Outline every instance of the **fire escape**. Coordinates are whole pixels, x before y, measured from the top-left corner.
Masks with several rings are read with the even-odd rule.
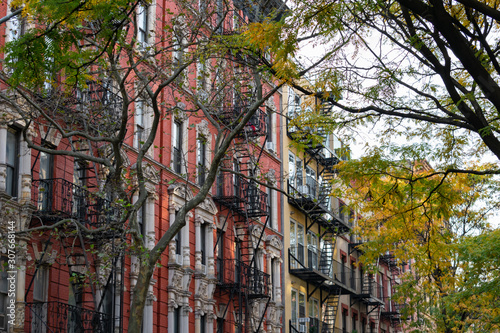
[[[47,226],[62,222],[54,231],[37,237],[42,247],[41,257],[37,262],[25,296],[26,308],[26,317],[25,330],[33,332],[110,332],[122,329],[122,313],[118,313],[115,294],[119,293],[123,296],[123,284],[119,283],[120,273],[122,277],[124,267],[122,251],[115,246],[122,235],[115,228],[107,228],[96,233],[86,232],[82,227],[92,230],[107,226],[119,220],[119,210],[112,202],[100,194],[99,166],[89,162],[74,163],[65,157],[63,171],[73,170],[73,179],[44,177],[39,172],[39,179],[32,179],[32,204],[34,208],[30,227]],[[112,119],[117,116],[122,103],[121,98],[112,92],[109,85],[93,81],[87,83],[86,88],[76,92],[57,108],[65,108],[63,114],[74,113],[72,119],[67,119],[66,124],[71,122],[91,133],[113,129],[108,127]],[[55,297],[53,292],[44,300],[36,300],[34,286],[52,249],[58,252],[58,258],[54,266],[59,265],[57,274],[51,274],[50,282],[64,287],[58,288]],[[82,139],[73,139],[68,140],[73,151],[90,155],[97,154],[98,148],[95,143]],[[106,269],[98,268],[103,261],[102,253],[109,257],[110,268]],[[32,174],[36,163],[42,160],[40,151],[32,167]],[[45,104],[50,107],[50,99]],[[69,292],[64,291],[65,286]],[[121,303],[118,308],[122,309]]]
[[[330,148],[326,133],[320,129],[315,130],[317,138],[313,138],[310,129],[305,126],[301,127],[295,124],[287,123],[287,136],[304,147],[307,158],[304,166],[310,165],[311,161],[316,161],[318,178],[307,175],[305,183],[302,176],[288,180],[288,201],[305,215],[305,229],[306,233],[314,226],[318,226],[321,249],[307,248],[307,265],[304,256],[303,245],[288,249],[289,272],[307,282],[307,300],[317,291],[320,290],[320,303],[324,310],[321,322],[314,318],[309,321],[309,330],[313,329],[317,332],[334,332],[340,296],[347,294],[355,294],[355,290],[349,282],[350,270],[345,265],[333,259],[336,243],[336,237],[350,231],[351,224],[340,202],[331,197],[331,181],[335,173],[335,166],[341,160],[342,155],[334,153]],[[321,103],[319,112],[321,116],[328,117],[331,113],[331,105],[327,103]],[[306,331],[302,324],[290,322],[290,333]]]
[[[402,332],[402,311],[406,304],[397,303],[389,296],[384,298],[384,308],[380,314],[382,318],[389,320],[395,332]],[[394,285],[400,284],[400,279],[401,269],[396,259],[392,253],[387,253],[381,256],[380,260],[384,261],[388,266],[391,272],[392,277],[390,283],[388,287],[392,290]]]
[[[253,142],[266,134],[266,114],[259,108],[234,141],[232,153],[222,165],[235,171],[220,171],[216,181],[216,186],[213,200],[220,205],[220,210],[226,224],[231,221],[236,233],[230,242],[235,241],[234,258],[217,258],[218,293],[220,297],[227,296],[227,304],[225,310],[233,319],[238,332],[259,332],[263,327],[264,317],[271,298],[270,289],[270,275],[263,271],[263,264],[257,257],[270,216],[267,195],[254,180],[244,178],[242,174],[251,177],[257,174],[257,166],[262,153],[262,147]],[[223,107],[219,119],[228,126],[235,123],[239,117],[247,112],[247,105],[237,104],[230,107]],[[224,241],[220,238],[216,241],[216,246]],[[255,313],[259,313],[257,321],[253,318]]]
[[[215,244],[216,248],[227,242],[232,246],[230,258],[223,257],[220,252],[216,261],[218,299],[223,309],[221,317],[234,328],[236,333],[248,333],[261,332],[265,327],[265,317],[272,295],[270,274],[264,272],[264,263],[261,251],[270,217],[268,196],[252,178],[259,177],[259,166],[266,144],[268,128],[267,114],[259,108],[234,139],[231,150],[221,165],[212,199],[218,204],[224,230],[228,225],[226,234],[220,233]],[[258,60],[239,53],[231,56],[227,71],[231,71],[238,81],[224,93],[224,98],[215,115],[221,125],[231,130],[239,124],[258,94],[253,83],[254,77],[247,65],[257,65]],[[238,34],[240,28],[250,22],[254,22],[283,8],[284,4],[280,0],[264,1],[266,3],[249,2],[245,0],[234,0],[229,22],[225,22],[222,34],[227,35]],[[225,332],[224,324],[218,325],[217,332]]]
[[[307,248],[307,264],[304,255],[303,245],[288,249],[289,272],[307,282],[307,300],[316,292],[320,291],[320,303],[324,310],[320,321],[315,318],[309,318],[309,329],[313,329],[317,332],[327,333],[336,331],[335,324],[341,295],[350,295],[351,299],[357,299],[361,300],[375,311],[382,303],[379,286],[373,277],[368,276],[356,277],[353,271],[343,263],[337,261],[333,258],[335,250],[337,237],[348,232],[352,227],[352,218],[341,200],[331,197],[331,181],[335,174],[335,165],[348,158],[348,150],[340,148],[330,150],[331,144],[328,139],[328,134],[320,128],[315,130],[315,136],[311,135],[312,130],[306,126],[289,123],[287,127],[287,135],[293,140],[303,146],[307,157],[304,163],[306,167],[314,160],[317,166],[317,178],[307,175],[305,183],[303,177],[297,177],[288,181],[289,203],[297,208],[304,214],[306,223],[305,228],[306,234],[314,225],[319,229],[320,249]],[[320,102],[319,112],[322,117],[330,117],[332,106],[328,103]],[[290,333],[302,332],[306,330],[303,324],[290,322]]]

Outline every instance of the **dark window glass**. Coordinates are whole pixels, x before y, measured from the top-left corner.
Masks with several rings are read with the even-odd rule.
[[[6,161],[6,193],[13,197],[17,196],[18,189],[19,167],[19,151],[20,133],[13,129],[9,128],[7,131]]]

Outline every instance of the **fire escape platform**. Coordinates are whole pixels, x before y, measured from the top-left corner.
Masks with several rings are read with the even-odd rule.
[[[336,215],[316,199],[311,196],[303,194],[296,190],[289,184],[289,193],[293,193],[296,194],[288,197],[288,202],[310,217],[312,221],[327,230],[337,230],[340,234],[348,232],[351,228],[350,224],[347,223],[334,216]]]
[[[32,185],[32,203],[35,208],[34,215],[43,220],[44,224],[50,224],[58,222],[64,219],[70,219],[75,220],[89,228],[98,228],[109,224],[117,220],[119,213],[118,209],[110,201],[105,199],[83,187],[61,178],[56,178],[52,179],[47,179],[33,180]],[[66,227],[69,228],[76,227],[73,223],[68,223]],[[108,233],[100,233],[100,237],[105,237]],[[115,234],[111,229],[110,233]]]

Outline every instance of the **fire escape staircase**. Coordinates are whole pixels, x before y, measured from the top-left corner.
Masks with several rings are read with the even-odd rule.
[[[322,301],[325,306],[325,310],[323,316],[323,322],[322,326],[321,333],[328,333],[335,332],[335,325],[340,301],[340,297],[341,293],[339,288],[337,293],[333,293],[328,295],[325,300]]]
[[[263,148],[254,141],[266,134],[266,114],[259,108],[233,141],[232,154],[229,154],[223,164],[236,172],[221,171],[217,179],[216,193],[212,198],[221,205],[221,211],[225,216],[225,224],[229,219],[233,221],[236,233],[235,237],[238,241],[237,252],[234,259],[224,259],[224,263],[219,268],[224,267],[224,272],[218,273],[220,278],[218,285],[219,292],[227,292],[238,333],[257,332],[262,331],[265,314],[271,299],[269,286],[271,278],[259,266],[255,255],[262,243],[270,216],[267,194],[261,190],[256,182],[240,175],[246,175],[250,178],[257,176],[259,161],[263,152]],[[239,102],[228,108],[223,108],[219,120],[230,129],[238,122],[248,109]],[[242,97],[236,100],[251,101],[254,93],[249,85],[239,88]],[[257,322],[252,320],[252,306],[258,306],[261,316]],[[261,228],[258,235],[253,234],[257,227]],[[226,313],[231,310],[229,304],[225,308]],[[265,301],[264,309],[259,306]],[[222,241],[217,239],[216,244]]]
[[[63,179],[41,179],[32,181],[32,201],[36,209],[33,215],[37,217],[32,220],[32,224],[53,224],[65,219],[71,219],[90,229],[101,227],[115,221],[118,215],[118,209],[114,207],[111,202],[92,192],[92,188],[99,190],[98,166],[94,162],[83,161],[75,164],[73,182]],[[91,299],[84,304],[71,305],[56,301],[48,301],[42,305],[47,313],[45,320],[36,315],[40,310],[40,304],[26,302],[27,320],[32,327],[38,327],[39,331],[82,330],[103,333],[111,330],[115,316],[100,311],[104,297],[98,302],[95,283],[84,283],[90,288]],[[110,243],[114,245],[113,239],[120,236],[111,228],[96,234],[87,234],[75,223],[70,222],[58,228],[58,238],[66,260],[66,265],[71,275],[80,275],[84,272],[93,272],[99,281],[99,272],[95,266],[98,250],[105,244]],[[116,116],[116,109],[123,103],[118,96],[111,93],[107,87],[95,82],[89,82],[85,95],[78,91],[63,107],[72,108],[80,115],[89,109],[98,110],[98,119],[89,119],[78,123],[87,131],[95,131],[100,121]],[[98,148],[89,140],[68,138],[72,151],[92,156]],[[110,290],[109,285],[117,284],[115,271],[122,256],[118,255],[112,259],[114,268],[106,279],[105,290]],[[40,261],[36,267],[26,294],[28,295],[42,263]],[[53,236],[49,236],[44,244],[49,244]],[[65,318],[65,321],[53,320],[49,318]],[[40,155],[39,153],[32,166],[32,171]],[[89,244],[97,251],[89,251]]]

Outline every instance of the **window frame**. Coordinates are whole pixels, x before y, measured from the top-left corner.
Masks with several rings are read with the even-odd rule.
[[[173,171],[179,174],[182,172],[182,148],[183,122],[175,118],[173,126],[172,140],[173,160]]]
[[[20,151],[21,133],[18,129],[9,126],[7,129],[6,156],[6,187],[5,189],[6,193],[12,197],[17,197],[19,193],[20,160]],[[8,149],[13,147],[14,147],[13,151]],[[10,158],[13,158],[13,161],[10,161]]]
[[[197,140],[197,176],[198,174],[197,181],[198,185],[203,186],[205,182],[206,178],[207,158],[207,142],[206,138],[200,136]]]
[[[145,137],[146,129],[145,108],[145,104],[143,100],[137,100],[135,103],[135,109],[134,118],[135,128],[134,143],[134,147],[139,149],[142,147],[145,140],[144,135]]]
[[[137,40],[141,48],[143,48],[147,46],[149,42],[149,10],[150,6],[142,3],[138,3],[137,8]]]

